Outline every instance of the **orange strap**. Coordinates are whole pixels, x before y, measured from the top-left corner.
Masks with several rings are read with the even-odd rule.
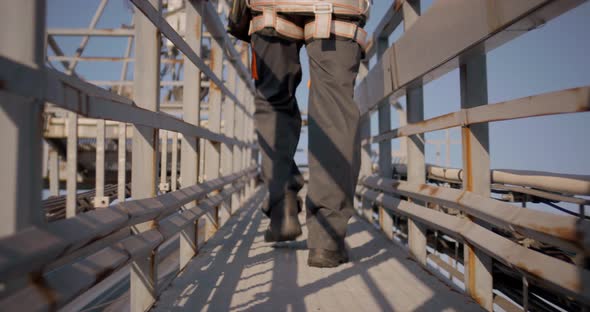
[[[258,80],[259,79],[258,75],[257,68],[256,54],[253,48],[251,48],[252,56],[251,65],[252,77],[254,80]]]

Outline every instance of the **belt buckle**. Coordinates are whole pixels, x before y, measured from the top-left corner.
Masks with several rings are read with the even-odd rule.
[[[313,13],[316,14],[332,14],[333,12],[333,4],[331,3],[316,3],[314,4]]]

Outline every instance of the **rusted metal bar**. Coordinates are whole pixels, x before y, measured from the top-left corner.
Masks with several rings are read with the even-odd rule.
[[[472,125],[482,123],[549,115],[582,112],[590,110],[590,86],[586,86],[530,96],[488,105],[462,109],[460,111],[440,116],[423,121],[410,124],[378,135],[372,138],[371,142],[375,143],[396,138],[461,126]],[[560,105],[555,105],[555,103],[560,103]]]
[[[415,135],[409,137],[406,143],[407,151],[407,164],[408,171],[407,178],[409,183],[425,183],[425,144],[423,135]],[[424,225],[409,217],[408,222],[408,243],[410,252],[422,265],[426,265],[427,255],[426,244],[427,246],[426,229]],[[422,85],[417,85],[407,89],[407,122],[412,123],[418,122],[424,119],[424,107],[423,90]],[[415,23],[419,20],[420,10],[420,1],[405,1],[401,7],[404,19],[404,27],[406,32],[410,30]]]
[[[505,264],[522,272],[531,280],[533,280],[538,284],[548,288],[573,297],[587,304],[590,303],[590,295],[585,289],[585,285],[590,278],[590,271],[582,270],[574,265],[527,248],[509,240],[477,224],[466,218],[459,218],[390,196],[372,191],[367,191],[359,195],[369,198],[368,200],[375,201],[396,213],[417,219],[430,227],[444,232],[456,239],[470,244],[482,252]]]
[[[463,169],[465,173],[465,179],[463,183],[463,190],[477,194],[487,198],[490,194],[491,177],[490,172],[489,139],[489,128],[487,123],[478,124],[462,127]],[[493,292],[492,259],[466,242],[464,246],[465,280],[466,290],[479,304],[489,311],[493,310]],[[461,108],[468,108],[486,105],[488,101],[487,86],[487,58],[483,51],[481,53],[470,56],[460,67],[461,99]],[[467,213],[468,218],[472,217]]]
[[[160,91],[160,66],[161,36],[158,28],[151,23],[149,19],[140,12],[135,12],[135,54],[136,62],[134,66],[134,100],[141,108],[155,112],[159,111]],[[136,199],[153,198],[157,196],[156,186],[158,161],[158,129],[141,125],[134,124],[133,128],[131,184],[132,197]],[[154,262],[156,257],[151,250],[131,263],[130,286],[130,298],[131,304],[130,308],[132,312],[144,312],[152,306],[157,297],[157,266]],[[136,233],[141,233],[157,227],[157,221],[147,220],[147,222],[135,225],[132,229]],[[159,11],[161,7],[161,0],[151,0],[145,2]]]
[[[583,0],[564,1],[542,0],[517,1],[507,0],[497,0],[492,7],[487,1],[460,0],[462,1],[443,1],[435,2],[418,22],[385,52],[386,57],[373,68],[365,80],[358,85],[355,95],[362,113],[374,109],[382,99],[392,95],[394,99],[405,94],[406,87],[418,79],[424,84],[437,78],[458,67],[460,58],[468,55],[475,49],[485,48],[488,52],[508,41],[539,26],[539,20],[544,23],[584,2]],[[489,23],[489,17],[494,17],[494,23]],[[371,85],[371,93],[367,87]]]
[[[588,242],[583,241],[580,237],[590,236],[590,222],[586,221],[578,224],[578,218],[573,216],[560,215],[539,211],[521,208],[487,197],[466,191],[423,184],[412,184],[405,182],[373,176],[364,180],[363,184],[369,187],[381,190],[388,193],[401,195],[420,200],[437,204],[442,206],[461,210],[468,214],[483,220],[495,226],[527,236],[549,244],[573,251],[590,249]]]
[[[205,141],[205,180],[212,179],[219,177],[220,171],[221,144],[215,142]],[[221,121],[222,91],[217,87],[210,88],[209,95],[209,114],[208,127],[211,132],[217,133],[221,133]],[[216,76],[221,77],[223,73],[223,54],[222,47],[215,42],[212,42],[210,56],[211,68]],[[205,240],[207,240],[212,236],[219,226],[218,209],[216,209],[211,213],[207,214],[206,221],[206,233]],[[227,96],[225,100],[230,100]]]

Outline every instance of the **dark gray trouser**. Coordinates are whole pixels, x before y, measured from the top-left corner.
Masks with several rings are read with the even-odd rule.
[[[342,248],[349,218],[353,215],[353,197],[360,166],[359,111],[353,99],[353,91],[361,56],[361,49],[355,41],[341,39],[323,39],[309,42],[306,46],[309,58],[311,83],[308,106],[309,148],[309,169],[310,173],[306,203],[307,209],[308,247],[335,250]],[[297,191],[302,187],[301,176],[293,160],[301,128],[301,118],[294,92],[302,79],[299,53],[302,43],[253,33],[251,46],[255,49],[258,74],[256,98],[255,122],[262,153],[262,176],[270,192],[269,201],[263,211],[268,213],[289,189]]]

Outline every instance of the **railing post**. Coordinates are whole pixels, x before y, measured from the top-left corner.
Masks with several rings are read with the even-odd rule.
[[[159,135],[161,142],[161,147],[160,170],[160,178],[159,189],[162,193],[169,192],[170,186],[167,180],[168,145],[168,130],[159,130]]]
[[[379,175],[388,178],[392,178],[392,145],[390,140],[379,142]],[[378,106],[378,126],[379,134],[391,130],[391,104],[388,97]],[[378,206],[378,219],[380,227],[387,237],[391,239],[393,238],[393,221],[391,216],[388,211],[381,206]],[[377,43],[377,56],[378,60],[382,59],[383,55],[389,46],[387,37],[379,37]],[[372,223],[372,209],[370,206],[368,211],[370,215],[367,216]]]
[[[121,122],[118,126],[118,146],[117,150],[118,156],[118,174],[117,178],[118,192],[117,190],[119,203],[125,201],[126,197],[126,143],[127,137],[126,133],[127,127],[126,123]]]
[[[423,184],[426,182],[425,177],[425,158],[424,154],[425,148],[424,134],[410,136],[406,142],[407,148],[407,158],[408,182]],[[408,220],[408,242],[410,251],[420,264],[425,265],[427,256],[426,247],[427,242],[426,237],[426,227],[410,218]],[[407,90],[407,119],[408,123],[415,123],[424,120],[424,113],[423,90],[422,85],[409,87]],[[403,14],[405,32],[418,20],[420,12],[420,1],[405,1],[402,8]]]
[[[463,168],[464,172],[463,189],[486,197],[490,197],[490,168],[489,145],[489,129],[486,123],[462,127]],[[465,242],[464,249],[465,283],[467,292],[481,305],[490,312],[493,307],[493,293],[492,258]],[[478,55],[472,55],[469,59],[463,60],[460,70],[461,94],[461,108],[469,108],[484,105],[488,103],[487,86],[487,65],[485,52],[481,51]]]
[[[362,143],[361,150],[359,180],[360,180],[371,175],[372,173],[371,145],[369,141],[371,136],[371,120],[370,111],[362,115],[359,122],[359,136]],[[370,217],[371,203],[362,196],[359,204],[355,196],[355,208],[360,206],[361,211],[359,212],[369,220],[371,219],[367,215],[367,213]],[[367,75],[369,70],[368,67],[368,60],[363,60],[360,65],[357,81],[362,81]]]
[[[160,75],[160,31],[137,9],[135,19],[135,60],[134,71],[134,100],[137,105],[147,110],[158,111],[159,107]],[[156,190],[158,155],[158,129],[138,125],[134,125],[132,151],[132,196],[135,199],[156,197]],[[132,312],[143,312],[150,308],[155,301],[157,289],[157,267],[153,253],[149,253],[134,260],[131,265],[130,284],[130,299]],[[134,232],[142,232],[156,225],[150,222],[134,226]],[[161,5],[161,0],[148,0],[159,12]]]
[[[70,218],[76,216],[77,200],[77,167],[78,163],[77,159],[78,153],[77,149],[78,139],[78,117],[76,113],[68,112],[66,125],[67,131],[67,167],[66,174],[67,182],[66,188],[67,192],[66,197],[66,218]]]
[[[117,179],[118,187],[118,200],[121,202],[125,201],[126,197],[126,157],[127,123],[121,122],[118,126],[118,149],[117,147],[118,155],[118,175]],[[120,81],[126,80],[128,69],[128,61],[124,61],[122,67],[120,77]],[[130,56],[133,43],[133,37],[128,38],[125,53],[125,58],[129,58]],[[118,94],[123,95],[124,86],[119,84]],[[131,20],[134,21],[134,18]]]
[[[209,87],[208,120],[208,127],[212,132],[221,133],[221,116],[222,94],[220,86],[211,83]],[[206,180],[211,180],[219,177],[220,173],[220,154],[221,144],[217,142],[212,142],[207,140],[205,144],[205,172]],[[215,40],[211,40],[210,65],[215,75],[222,81],[223,73],[223,53],[222,49]],[[207,214],[205,241],[212,236],[219,226],[219,206],[214,208],[213,212]]]
[[[59,176],[59,156],[57,151],[53,148],[49,146],[48,156],[49,160],[48,161],[49,174],[48,176],[49,180],[49,184],[50,196],[59,196],[59,183],[60,185]]]
[[[225,97],[223,104],[223,120],[224,124],[223,131],[228,138],[234,138],[234,130],[235,108],[237,103],[234,103],[229,97]],[[233,144],[221,144],[221,170],[222,176],[228,175],[233,172]],[[220,206],[219,225],[223,226],[232,213],[231,196],[223,201]],[[227,77],[227,87],[232,93],[236,94],[236,79],[237,75],[234,66],[228,66],[227,69],[228,74]],[[231,188],[231,185],[226,186]]]
[[[236,110],[235,123],[235,138],[243,143],[244,139],[242,128],[245,115],[243,111],[243,107]],[[242,161],[241,163],[242,155],[242,147],[239,143],[233,146],[233,172],[239,172],[243,170]],[[242,190],[238,190],[232,194],[231,210],[233,214],[242,204]],[[238,98],[240,102],[243,105],[245,97],[247,90],[243,81],[239,80],[238,83]]]
[[[100,119],[96,121],[96,157],[95,184],[96,192],[94,200],[94,207],[99,208],[103,208],[109,206],[109,198],[104,196],[105,174],[105,120]]]
[[[0,228],[0,237],[12,234],[31,225],[41,225],[45,220],[40,208],[42,185],[41,169],[42,157],[42,103],[32,103],[40,100],[12,95],[0,90],[0,143],[4,151],[0,157],[0,171],[2,175],[0,182],[0,195],[3,201],[3,206],[0,210],[0,218],[2,222]],[[0,55],[23,64],[29,65],[42,71],[44,66],[45,12],[46,4],[44,0],[25,0],[21,1],[0,1]],[[44,79],[40,72],[39,79]]]
[[[199,126],[200,122],[201,73],[201,71],[184,55],[184,62],[183,112],[183,120],[188,123]],[[181,187],[187,187],[198,183],[199,169],[199,138],[183,135],[181,146]],[[202,4],[195,2],[186,4],[186,16],[185,39],[187,43],[195,52],[199,57],[201,56],[202,36],[202,22],[201,18],[195,6]],[[194,223],[189,225],[180,233],[180,269],[184,268],[187,264],[195,255],[198,251],[198,219]],[[190,209],[197,204],[195,201],[185,206]]]

